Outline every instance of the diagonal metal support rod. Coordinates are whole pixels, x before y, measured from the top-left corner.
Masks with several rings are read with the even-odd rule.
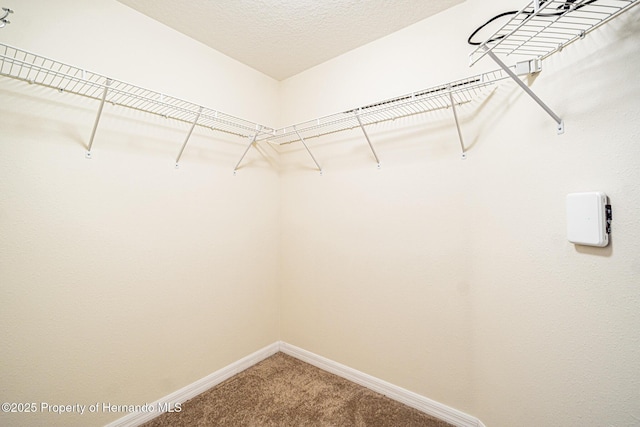
[[[564,121],[549,108],[526,84],[516,76],[516,74],[508,67],[486,46],[484,46],[485,51],[522,89],[535,101],[556,121],[557,125],[557,133],[560,134],[564,133]]]
[[[449,90],[449,96],[455,122],[460,143],[462,152],[462,159],[466,159],[466,155],[464,143],[463,138],[460,127],[453,95],[453,94],[450,87]]]
[[[89,142],[88,149],[85,155],[86,158],[91,159],[91,151],[97,129],[101,116],[109,87],[112,83],[112,79],[106,79],[105,85],[104,87],[100,105],[97,114],[92,131]]]
[[[293,128],[296,134],[302,143],[314,162],[319,170],[321,175],[322,175],[323,172],[321,167],[314,156],[309,149],[304,139],[300,134],[296,128],[295,129],[295,125]]]
[[[179,161],[183,153],[192,133],[198,121],[203,110],[203,106],[200,106],[195,118],[188,132],[178,155],[175,162],[175,167],[178,168]]]
[[[364,135],[371,150],[374,156],[377,163],[378,168],[382,167],[381,166],[381,163],[373,146],[368,135],[360,118],[358,112],[357,113],[356,111],[355,116]]]
[[[261,129],[257,129],[259,130],[253,135],[242,156],[237,163],[234,168],[234,174],[235,174],[239,166],[253,144],[255,142],[258,135]]]

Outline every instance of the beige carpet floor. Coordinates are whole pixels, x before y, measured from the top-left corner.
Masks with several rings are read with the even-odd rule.
[[[272,356],[184,403],[181,412],[163,414],[143,426],[148,427],[181,426],[249,426],[253,427],[272,426],[352,426],[453,427],[447,423],[351,382],[282,353],[278,353]]]

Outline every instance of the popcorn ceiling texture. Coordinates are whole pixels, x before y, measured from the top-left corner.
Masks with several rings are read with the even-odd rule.
[[[118,0],[123,3],[165,24],[278,80],[282,80],[343,53],[415,23],[461,2],[462,0],[433,0],[427,1],[405,0],[371,0],[367,1],[347,0],[271,0],[225,0],[221,1],[195,0]]]

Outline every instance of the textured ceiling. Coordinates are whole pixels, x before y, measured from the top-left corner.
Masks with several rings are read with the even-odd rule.
[[[117,0],[170,27],[278,80],[282,80],[355,48],[408,26],[457,4],[465,0]]]

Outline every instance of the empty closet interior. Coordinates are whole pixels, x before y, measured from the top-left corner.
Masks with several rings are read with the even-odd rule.
[[[286,342],[470,415],[485,427],[559,425],[640,425],[639,353],[640,255],[639,134],[640,11],[635,0],[460,1],[423,20],[279,81],[131,8],[125,2],[102,0],[89,3],[4,0],[0,31],[0,328],[4,400],[18,402],[139,404],[155,401],[274,342]],[[566,239],[565,199],[569,193],[606,192],[616,213],[604,247],[576,246]],[[126,414],[51,414],[0,413],[10,424],[105,425]],[[188,15],[189,3],[163,1],[158,4]]]

